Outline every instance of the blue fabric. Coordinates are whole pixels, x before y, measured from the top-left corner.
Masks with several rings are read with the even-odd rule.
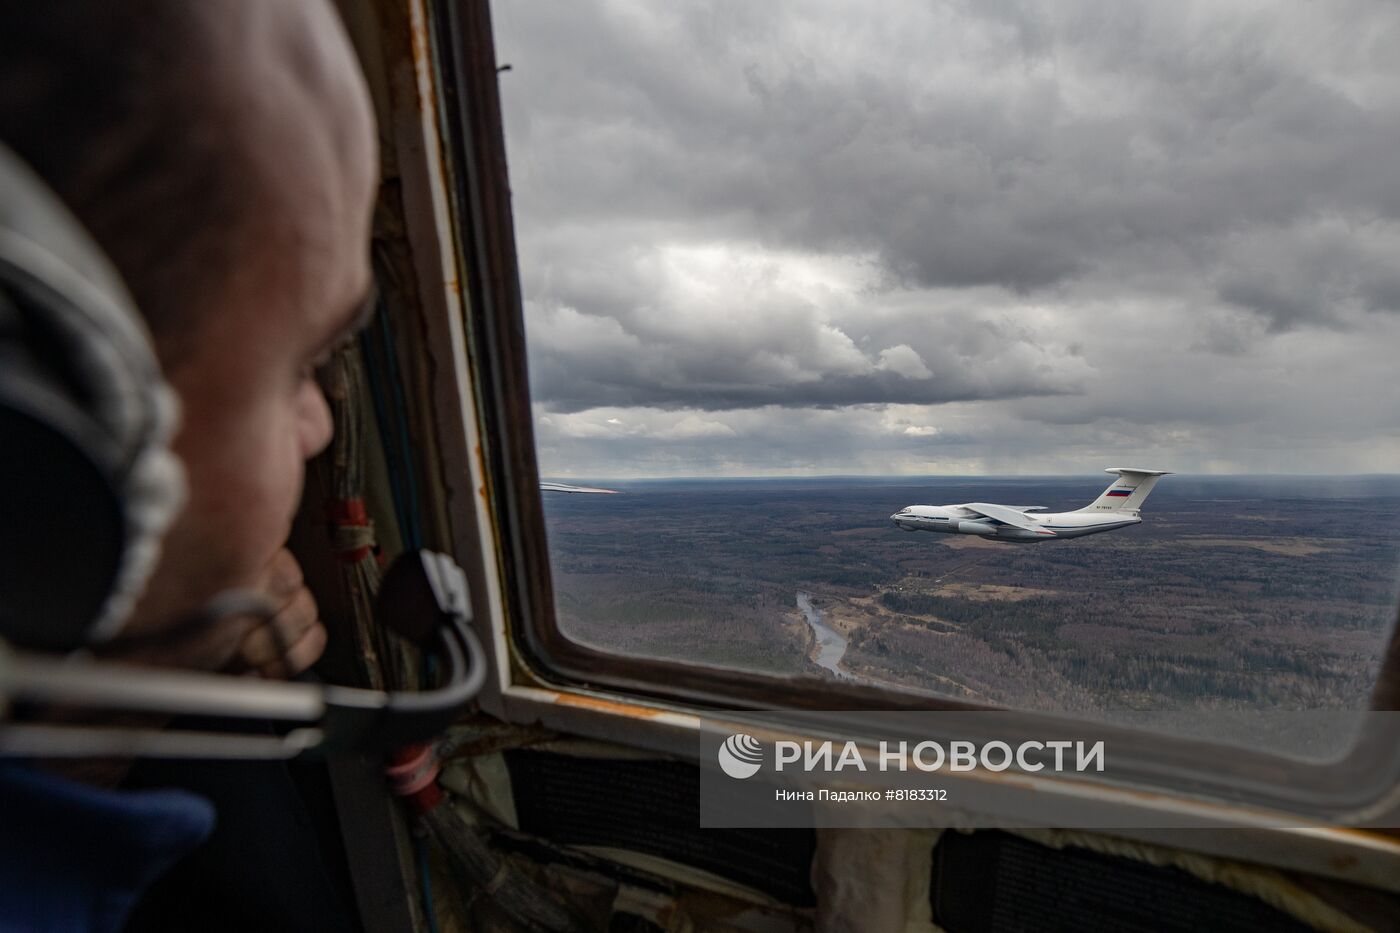
[[[0,761],[0,931],[34,933],[105,933],[120,930],[137,896],[177,860],[198,846],[212,830],[216,816],[212,804],[197,795],[177,790],[120,791],[90,787],[17,763]]]

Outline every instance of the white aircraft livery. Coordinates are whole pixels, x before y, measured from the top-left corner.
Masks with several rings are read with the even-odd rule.
[[[558,492],[574,494],[617,494],[617,490],[603,488],[580,486],[551,482],[540,482],[540,490],[546,492]]]
[[[1127,468],[1108,468],[1105,472],[1117,475],[1117,479],[1095,500],[1083,508],[1071,512],[1045,513],[1042,506],[1013,506],[983,503],[938,506],[912,505],[891,516],[891,520],[903,530],[979,535],[992,540],[1023,543],[1079,537],[1123,528],[1140,523],[1139,509],[1160,477],[1170,472]]]

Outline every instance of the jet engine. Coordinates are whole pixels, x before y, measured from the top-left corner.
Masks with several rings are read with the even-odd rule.
[[[997,527],[982,521],[967,521],[965,520],[956,522],[956,528],[957,532],[967,534],[992,535],[997,534]]]

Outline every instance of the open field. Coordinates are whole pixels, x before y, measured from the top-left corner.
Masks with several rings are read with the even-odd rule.
[[[855,479],[620,483],[619,497],[551,496],[546,505],[560,624],[571,637],[620,654],[685,659],[778,673],[824,673],[809,660],[813,639],[794,598],[807,591],[828,625],[849,639],[842,667],[854,675],[983,701],[1044,709],[1228,707],[1359,707],[1365,703],[1393,617],[1400,542],[1400,477],[1165,479],[1145,505],[1143,525],[1077,540],[1015,546],[969,536],[901,532],[887,518],[906,504],[977,501],[1035,503],[1057,511],[1085,505],[1104,485],[1092,475],[1079,479]]]
[[[1249,548],[1283,556],[1305,557],[1340,549],[1345,546],[1345,541],[1324,541],[1301,538],[1281,538],[1273,540],[1254,538],[1223,538],[1184,536],[1170,546],[1182,545],[1215,548]]]

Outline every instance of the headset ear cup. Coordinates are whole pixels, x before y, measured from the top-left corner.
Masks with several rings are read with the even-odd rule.
[[[95,447],[78,437],[85,430],[79,413],[69,410],[68,401],[31,383],[21,387],[12,368],[0,376],[0,438],[4,439],[0,465],[0,488],[3,492],[3,514],[0,518],[0,629],[6,639],[22,647],[47,650],[68,650],[86,642],[91,621],[99,616],[117,580],[127,534],[118,497],[109,480],[111,466],[96,463],[85,453]]]
[[[18,561],[0,572],[0,636],[36,647],[60,650],[107,640],[122,627],[156,563],[161,538],[184,500],[183,470],[168,446],[176,425],[178,408],[173,391],[163,381],[148,335],[116,273],[66,209],[19,160],[0,145],[0,366],[6,370],[0,389],[0,459],[11,461],[0,467],[0,562]]]

